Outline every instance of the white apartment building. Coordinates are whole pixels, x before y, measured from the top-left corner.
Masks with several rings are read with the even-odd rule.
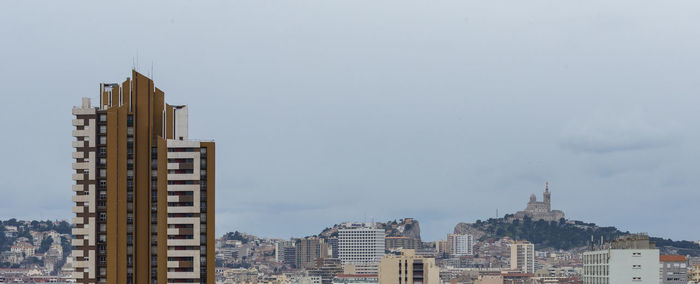
[[[447,240],[450,254],[456,256],[473,255],[473,247],[474,243],[473,236],[468,234],[447,234]]]
[[[523,273],[535,274],[535,255],[534,244],[526,241],[519,241],[511,244],[511,261],[510,259],[511,270],[521,271]]]
[[[376,228],[376,224],[370,223],[343,223],[339,229],[338,244],[338,255],[344,268],[352,266],[357,274],[377,274],[378,270],[378,265],[384,255],[385,245],[385,230]]]
[[[653,243],[648,243],[648,237],[644,239],[639,236],[625,238],[607,245],[599,250],[587,252],[583,253],[583,283],[586,284],[657,284],[660,282],[659,271],[660,266],[659,261],[659,250],[655,248]]]

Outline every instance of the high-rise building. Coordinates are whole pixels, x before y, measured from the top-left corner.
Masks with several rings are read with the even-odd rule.
[[[401,255],[387,254],[382,258],[378,268],[379,278],[379,284],[411,284],[415,283],[426,284],[437,284],[441,283],[439,275],[439,269],[435,262],[435,258],[427,258],[415,255],[414,250],[402,250]]]
[[[295,254],[296,258],[296,262],[295,264],[296,268],[311,268],[316,266],[317,259],[324,258],[328,258],[328,247],[324,240],[320,238],[316,237],[309,237],[305,238],[296,240],[295,247],[296,252]]]
[[[279,241],[275,243],[275,260],[278,262],[284,262],[285,258],[285,249],[289,247],[294,248],[295,242],[293,241]]]
[[[448,250],[451,255],[456,256],[473,255],[473,236],[468,234],[447,234],[447,242]]]
[[[354,266],[356,274],[376,274],[378,265],[385,251],[385,230],[376,228],[376,224],[370,223],[343,223],[340,228],[338,238],[339,246],[338,253],[344,268],[348,265]]]
[[[687,260],[685,256],[679,255],[661,255],[660,258],[661,271],[660,269],[661,277],[661,284],[684,284],[688,283],[687,270]]]
[[[215,143],[188,139],[188,107],[165,104],[163,91],[155,87],[153,81],[133,70],[132,77],[121,83],[100,84],[99,106],[93,107],[89,98],[84,98],[80,107],[74,107],[73,155],[74,207],[72,250],[74,277],[77,283],[214,283],[215,232],[214,227]]]
[[[655,248],[655,244],[649,241],[648,236],[642,235],[629,235],[621,238],[595,250],[584,252],[583,257],[583,284],[611,284],[624,283],[657,284],[660,282],[659,269],[659,250]]]
[[[526,241],[518,241],[510,244],[511,251],[510,262],[510,266],[511,270],[520,271],[523,273],[531,274],[535,274],[535,255],[534,244]]]

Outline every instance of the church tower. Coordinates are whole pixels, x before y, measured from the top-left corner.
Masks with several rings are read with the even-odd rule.
[[[549,188],[549,183],[547,180],[545,187],[545,191],[543,195],[543,201],[546,207],[547,212],[550,212],[551,210],[551,202]]]

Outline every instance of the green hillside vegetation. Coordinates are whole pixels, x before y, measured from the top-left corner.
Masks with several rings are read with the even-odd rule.
[[[543,220],[533,221],[527,217],[522,220],[515,219],[511,222],[506,221],[509,215],[504,218],[490,219],[486,221],[477,220],[475,224],[469,224],[474,228],[480,230],[486,233],[481,239],[482,241],[489,238],[501,238],[507,236],[517,240],[526,240],[532,242],[539,249],[545,248],[562,249],[566,250],[589,245],[592,235],[595,242],[599,242],[602,236],[604,240],[608,241],[631,232],[621,231],[614,227],[600,227],[595,224],[578,221],[567,222],[565,219],[549,222]],[[658,247],[673,247],[686,254],[697,255],[700,251],[700,245],[687,241],[674,241],[669,239],[651,238],[651,241],[655,241]]]

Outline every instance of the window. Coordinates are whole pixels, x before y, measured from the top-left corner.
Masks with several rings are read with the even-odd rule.
[[[106,132],[106,127],[105,125],[101,125],[99,128],[99,133],[101,134],[105,134]]]
[[[99,171],[100,177],[106,177],[106,169],[100,169]]]
[[[99,121],[104,122],[107,120],[107,115],[105,114],[101,114],[99,117]]]
[[[133,127],[127,127],[127,135],[132,135],[134,134]]]
[[[106,141],[106,136],[100,136],[99,139],[99,143],[102,144],[107,144]]]
[[[106,213],[104,212],[100,212],[99,215],[99,220],[102,221],[106,221]]]

